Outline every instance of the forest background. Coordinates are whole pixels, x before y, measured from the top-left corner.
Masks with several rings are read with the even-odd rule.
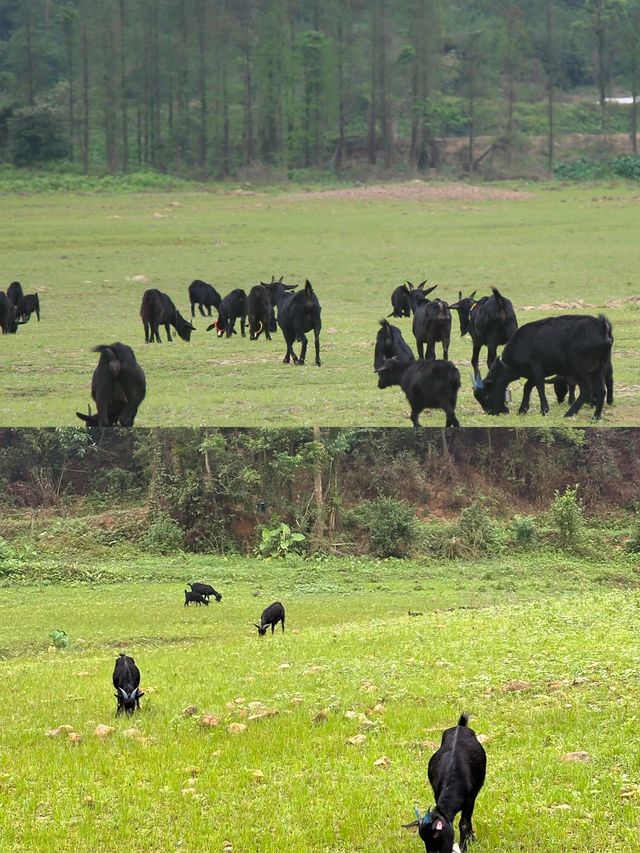
[[[437,170],[458,174],[478,171],[489,177],[540,176],[558,169],[561,176],[598,176],[596,163],[617,157],[613,171],[623,177],[637,177],[637,96],[640,83],[640,0],[311,0],[0,0],[0,162],[6,167],[45,164],[95,174],[151,170],[196,179],[239,177],[249,181],[303,177],[305,169],[330,174],[351,169],[360,177],[427,173]],[[631,103],[617,104],[608,98],[624,92]]]

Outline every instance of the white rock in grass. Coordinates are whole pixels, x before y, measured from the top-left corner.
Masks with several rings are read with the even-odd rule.
[[[287,662],[284,662],[280,664],[278,668],[281,670],[291,669],[291,664]]]
[[[358,734],[346,740],[347,745],[359,746],[363,745],[366,741],[366,735],[362,734]]]
[[[482,734],[477,734],[476,736],[479,743],[482,744],[488,743],[490,739],[488,735]]]
[[[240,723],[232,723],[228,725],[228,733],[234,735],[244,733],[247,729],[247,725]]]
[[[389,767],[391,764],[391,760],[387,756],[383,756],[375,761],[374,762],[374,766],[379,767]]]
[[[141,274],[137,275],[133,275],[129,280],[133,282],[140,283],[147,283],[149,280],[145,275]]]

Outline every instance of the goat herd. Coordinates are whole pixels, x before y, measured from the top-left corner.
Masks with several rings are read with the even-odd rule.
[[[416,810],[416,820],[403,826],[418,829],[419,836],[430,853],[451,853],[456,848],[453,821],[459,812],[460,852],[464,853],[470,840],[474,838],[472,820],[476,798],[485,781],[486,769],[486,753],[476,734],[468,725],[468,714],[461,714],[457,726],[444,730],[440,747],[431,757],[428,764],[428,777],[435,796],[435,806],[423,814]],[[121,653],[116,660],[112,681],[117,701],[116,714],[131,714],[140,709],[140,698],[145,695],[140,689],[141,673],[133,658]],[[259,623],[254,623],[259,636],[265,636],[270,626],[272,635],[278,623],[285,632],[285,607],[278,601],[271,604],[263,610]],[[189,584],[190,590],[185,590],[185,607],[192,603],[208,606],[211,595],[220,603],[223,596],[209,584],[199,582]]]
[[[455,413],[461,373],[448,358],[453,310],[458,311],[461,334],[471,336],[474,397],[489,415],[508,414],[507,393],[509,383],[520,378],[526,380],[518,414],[527,414],[534,385],[538,392],[542,415],[549,413],[544,382],[552,381],[559,404],[569,395],[568,417],[575,415],[585,403],[594,406],[594,418],[600,419],[604,403],[613,404],[612,326],[604,316],[561,315],[530,322],[519,328],[512,302],[493,287],[492,295],[475,299],[475,292],[450,304],[439,298],[427,298],[437,285],[425,289],[426,280],[415,287],[409,282],[396,288],[391,295],[392,318],[413,317],[412,328],[419,356],[417,360],[399,328],[382,319],[375,344],[374,366],[380,388],[399,384],[409,401],[413,426],[419,426],[419,414],[426,409],[442,409],[446,415],[446,426],[460,426]],[[321,305],[308,279],[302,289],[272,277],[271,282],[259,282],[248,293],[237,287],[223,298],[212,285],[197,279],[188,287],[192,321],[197,309],[204,318],[217,308],[218,318],[206,328],[221,337],[235,334],[238,319],[242,337],[248,320],[250,340],[257,340],[263,332],[268,341],[279,325],[286,343],[284,363],[305,364],[308,345],[306,333],[314,331],[315,365],[320,366]],[[92,379],[92,394],[98,413],[76,414],[90,426],[132,426],[146,392],[146,377],[131,348],[119,342],[94,348],[101,355]],[[186,342],[196,328],[182,316],[169,296],[157,289],[148,289],[143,294],[140,312],[146,343],[161,342],[160,327],[165,329],[167,340],[172,342],[171,327]],[[35,313],[40,318],[38,294],[24,295],[20,284],[13,281],[6,294],[0,292],[0,323],[3,333],[14,332]],[[481,347],[486,346],[488,373],[483,380],[478,366]],[[442,345],[443,359],[436,359],[436,344]],[[298,357],[293,348],[298,341],[301,345]],[[497,356],[497,347],[504,346],[501,358]]]

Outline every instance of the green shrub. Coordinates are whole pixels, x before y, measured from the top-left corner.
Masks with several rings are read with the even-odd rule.
[[[636,513],[631,530],[631,535],[629,540],[626,545],[627,552],[636,553],[640,553],[640,513]]]
[[[528,516],[515,515],[509,526],[510,537],[512,542],[519,547],[524,549],[533,547],[538,540],[539,536],[537,528],[534,519]]]
[[[8,560],[14,556],[13,550],[9,544],[4,538],[0,536],[0,562]]]
[[[263,528],[261,532],[261,540],[258,546],[259,552],[265,556],[274,556],[284,558],[291,552],[295,551],[306,538],[304,534],[297,532],[292,532],[290,527],[283,522],[271,529]]]
[[[138,472],[116,466],[101,468],[94,479],[94,487],[97,491],[111,495],[118,496],[139,492],[141,487],[140,476]]]
[[[8,122],[8,143],[9,155],[14,164],[20,166],[67,158],[69,154],[69,145],[67,137],[66,120],[63,112],[47,105],[36,105],[16,110]]]
[[[504,537],[501,529],[495,522],[488,510],[485,499],[479,498],[461,512],[457,524],[457,534],[464,549],[472,556],[483,554],[491,555],[498,554],[502,551],[504,543]]]
[[[379,497],[373,500],[364,502],[352,510],[345,517],[345,522],[363,528],[368,536],[370,552],[380,557],[401,557],[406,555],[417,538],[417,525],[414,508],[407,502],[388,497]]]
[[[179,550],[183,549],[184,543],[184,531],[173,519],[166,515],[159,515],[148,529],[143,541],[144,547],[150,552],[163,555],[172,554]]]
[[[586,545],[586,535],[584,519],[584,506],[578,495],[578,486],[571,487],[567,486],[562,494],[556,490],[549,516],[551,526],[555,531],[558,544],[564,551],[580,551]]]
[[[53,645],[58,649],[63,649],[68,648],[70,642],[68,636],[66,632],[61,630],[54,630],[48,635]]]

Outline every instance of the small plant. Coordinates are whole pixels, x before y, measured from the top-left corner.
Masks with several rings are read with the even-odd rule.
[[[457,537],[463,550],[473,557],[482,554],[493,555],[501,553],[504,544],[502,531],[490,514],[483,498],[479,498],[461,511],[457,524]]]
[[[511,540],[519,547],[524,549],[532,547],[538,541],[538,531],[534,519],[528,516],[515,515],[510,525]]]
[[[160,515],[156,519],[149,527],[143,541],[144,547],[150,552],[163,555],[172,554],[184,548],[184,532],[180,526],[170,517],[166,515]]]
[[[58,649],[65,649],[69,646],[70,642],[69,638],[66,632],[61,630],[53,630],[49,635],[52,644]]]
[[[258,546],[260,553],[266,556],[272,556],[284,558],[292,551],[294,551],[299,543],[303,542],[306,538],[304,534],[297,532],[292,532],[290,526],[283,522],[271,529],[263,528],[261,534],[261,541]]]
[[[358,525],[364,528],[368,532],[370,551],[380,557],[404,557],[417,539],[417,526],[414,508],[407,502],[388,497],[380,497],[374,500],[364,502],[350,512],[350,519]]]
[[[12,548],[2,536],[0,536],[0,562],[7,560],[14,556],[14,553]]]
[[[578,486],[571,487],[567,486],[562,494],[556,490],[550,513],[550,522],[557,535],[558,543],[563,550],[570,551],[578,551],[584,546],[586,537],[584,518],[584,509],[582,501],[578,495]]]
[[[626,545],[626,550],[632,553],[640,553],[640,513],[637,511],[632,525],[630,538]]]

